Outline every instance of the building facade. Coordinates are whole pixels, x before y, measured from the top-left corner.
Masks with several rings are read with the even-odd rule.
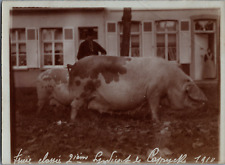
[[[88,29],[94,29],[94,39],[107,50],[107,55],[114,56],[120,56],[121,43],[123,30],[122,20],[123,10],[106,8],[75,8],[71,9],[33,8],[15,8],[11,10],[10,41],[10,49],[11,63],[13,67],[15,83],[15,87],[34,87],[36,84],[36,80],[39,73],[49,68],[62,68],[69,64],[74,64],[80,43],[84,40]],[[220,66],[220,9],[201,9],[167,10],[138,10],[132,9],[131,35],[130,38],[130,57],[141,57],[158,56],[167,60],[173,63],[178,63],[182,69],[196,81],[214,81],[218,82],[219,78]]]

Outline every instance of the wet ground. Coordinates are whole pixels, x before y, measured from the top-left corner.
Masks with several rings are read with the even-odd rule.
[[[63,163],[73,163],[102,162],[106,161],[113,163],[122,162],[126,162],[130,163],[135,161],[149,163],[158,163],[171,160],[175,162],[179,157],[179,161],[189,163],[218,163],[219,121],[219,113],[217,98],[212,95],[208,94],[213,100],[203,108],[196,110],[192,110],[188,109],[179,111],[166,108],[161,108],[159,114],[161,122],[159,125],[152,122],[150,113],[143,112],[139,112],[129,115],[118,115],[100,114],[94,111],[82,110],[79,112],[75,122],[71,123],[69,120],[70,114],[69,109],[60,108],[56,114],[50,107],[46,107],[39,116],[35,115],[37,99],[35,89],[19,89],[15,91],[16,98],[14,106],[15,110],[15,131],[13,139],[15,143],[15,157],[21,149],[21,159],[31,160],[31,162],[56,163],[57,161]]]

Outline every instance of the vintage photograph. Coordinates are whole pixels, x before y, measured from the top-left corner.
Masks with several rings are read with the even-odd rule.
[[[122,6],[118,7],[102,6],[85,6],[55,7],[43,7],[37,6],[27,7],[15,6],[9,9],[9,19],[8,38],[9,54],[3,56],[9,56],[9,74],[10,82],[9,95],[10,99],[8,111],[10,115],[10,145],[11,163],[20,164],[57,164],[104,163],[122,164],[126,163],[179,164],[189,163],[198,164],[219,164],[220,149],[221,75],[221,8],[216,7],[174,8],[152,9],[148,7]]]

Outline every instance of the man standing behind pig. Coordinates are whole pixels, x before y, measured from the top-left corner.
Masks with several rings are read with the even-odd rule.
[[[79,60],[87,56],[94,55],[98,55],[99,51],[102,55],[105,55],[107,53],[105,49],[97,43],[98,42],[93,41],[93,33],[94,33],[93,29],[88,29],[87,36],[84,42],[81,43],[79,49],[77,56],[78,61]]]

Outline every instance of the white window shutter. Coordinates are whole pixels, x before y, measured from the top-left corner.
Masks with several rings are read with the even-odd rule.
[[[64,41],[63,42],[64,46],[63,44],[64,60],[64,66],[66,66],[68,64],[74,64],[75,62],[76,57],[75,46],[74,28],[72,27],[66,27],[65,29],[64,27],[63,34],[64,34],[63,37]]]
[[[191,30],[190,21],[188,20],[184,20],[180,21],[179,31],[180,37],[179,42],[180,40],[179,46],[180,62],[182,64],[190,64],[191,62]]]
[[[154,56],[153,43],[153,22],[151,21],[143,21],[142,24],[142,41],[143,57],[145,57]]]
[[[35,28],[26,28],[26,42],[27,58],[27,67],[30,68],[38,68],[39,66],[38,50],[38,46],[37,29]]]
[[[118,56],[117,43],[117,26],[116,22],[107,22],[106,27],[106,45],[107,55],[112,56]]]

